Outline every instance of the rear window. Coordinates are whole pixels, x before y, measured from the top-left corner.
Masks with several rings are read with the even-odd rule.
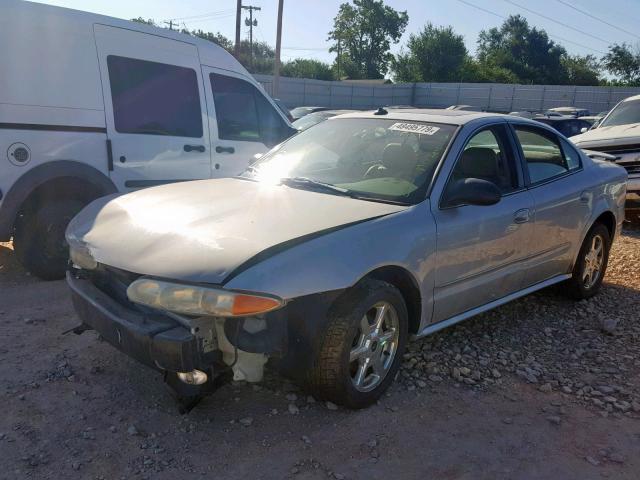
[[[525,159],[531,183],[533,184],[548,180],[566,173],[571,169],[563,153],[559,142],[559,138],[552,134],[543,130],[532,127],[515,126],[515,131]]]
[[[196,73],[193,69],[160,63],[111,55],[107,59],[113,109],[115,129],[118,133],[160,135],[200,138],[203,134],[201,106]]]

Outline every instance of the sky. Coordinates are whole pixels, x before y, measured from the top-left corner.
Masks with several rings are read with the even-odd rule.
[[[500,25],[509,14],[521,14],[534,26],[545,29],[552,39],[563,45],[572,54],[591,54],[601,57],[610,44],[626,42],[635,46],[640,44],[640,30],[636,28],[640,21],[640,0],[389,0],[385,0],[386,4],[398,10],[407,10],[409,17],[408,26],[399,44],[393,46],[392,51],[396,54],[411,34],[419,31],[428,22],[438,25],[451,25],[457,33],[462,34],[470,52],[475,52],[477,37],[481,30]],[[43,3],[78,9],[126,19],[137,17],[152,18],[158,23],[174,19],[180,27],[221,33],[231,39],[235,36],[235,14],[236,0],[38,0]],[[335,55],[328,52],[329,44],[327,37],[340,4],[347,0],[284,0],[282,52],[283,61],[299,57],[332,62]],[[258,6],[262,11],[254,12],[259,24],[254,30],[254,39],[275,45],[277,9],[278,0],[243,0],[243,4]],[[248,38],[249,33],[243,19],[243,38]],[[586,13],[575,10],[572,6]]]

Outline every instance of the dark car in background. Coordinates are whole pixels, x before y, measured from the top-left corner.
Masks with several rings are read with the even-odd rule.
[[[294,121],[299,119],[309,114],[321,111],[325,111],[330,109],[328,107],[312,106],[301,106],[295,108],[290,111],[290,113]]]
[[[294,121],[292,124],[298,131],[302,131],[335,116],[343,114],[356,112],[356,110],[325,110],[309,114],[299,119]]]
[[[291,123],[293,123],[294,119],[290,111],[287,107],[282,100],[276,98],[275,97],[274,102]]]
[[[575,136],[583,132],[583,128],[587,130],[591,127],[591,123],[588,121],[580,118],[568,117],[557,117],[553,116],[551,117],[535,117],[532,119],[550,126],[567,137]]]

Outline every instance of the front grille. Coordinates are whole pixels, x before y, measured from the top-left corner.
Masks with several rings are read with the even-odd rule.
[[[640,144],[628,144],[626,145],[608,145],[589,147],[580,147],[590,150],[608,153],[614,155],[618,154],[631,153],[640,153]]]
[[[97,288],[122,305],[130,309],[139,310],[138,306],[129,300],[126,293],[128,286],[141,275],[112,267],[100,265],[97,269],[89,271],[87,269],[83,271],[86,275]]]
[[[640,144],[633,144],[629,145],[606,146],[588,147],[584,147],[587,149],[607,153],[616,156],[616,163],[626,169],[629,175],[640,175]]]

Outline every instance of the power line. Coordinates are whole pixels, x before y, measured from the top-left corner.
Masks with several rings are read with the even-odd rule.
[[[618,26],[608,22],[577,7],[563,0],[556,0],[560,3],[586,16],[598,21],[602,23],[618,30],[622,32],[640,39],[640,36],[634,33],[624,29]]]
[[[605,52],[571,40],[565,38],[554,34],[547,33],[548,36],[555,39],[578,46],[582,48],[590,50],[600,54],[607,54]],[[503,19],[508,19],[505,16],[492,11],[469,2],[465,0],[456,0],[459,2],[476,9],[500,18]]]
[[[585,31],[578,29],[567,24],[559,21],[553,18],[540,13],[530,9],[510,0],[503,0],[506,2],[524,10],[540,17],[548,20],[558,24],[564,27],[572,30],[607,44],[610,45],[613,43],[600,37],[591,34]]]
[[[233,16],[236,14],[232,13],[226,15],[213,18],[198,19],[196,20],[188,21],[189,24],[206,22],[211,21],[223,20]],[[180,22],[183,23],[185,22]]]
[[[176,21],[189,20],[198,18],[215,16],[220,15],[225,15],[229,13],[230,12],[234,13],[234,10],[220,10],[222,11],[211,12],[203,14],[189,16],[173,18],[171,19],[167,19],[167,21],[171,20]]]
[[[283,45],[282,49],[287,50],[309,51],[327,51],[328,53],[328,49],[325,47],[314,47],[310,48],[298,47],[284,47]]]

